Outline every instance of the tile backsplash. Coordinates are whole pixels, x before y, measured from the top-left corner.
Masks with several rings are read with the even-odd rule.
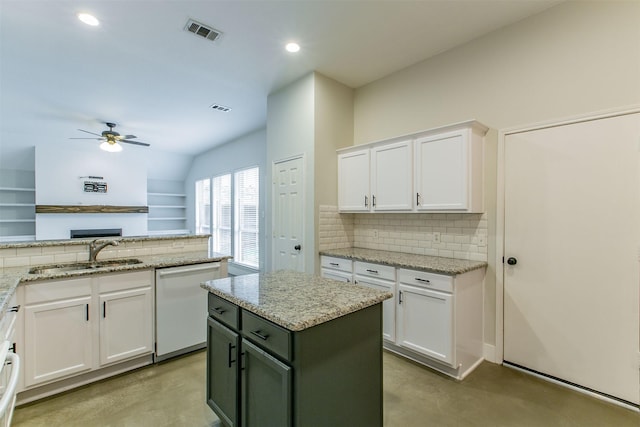
[[[32,266],[36,265],[87,261],[89,256],[88,244],[78,244],[62,243],[58,245],[49,245],[37,246],[37,242],[34,242],[34,247],[16,247],[0,248],[0,268],[5,267]],[[195,237],[187,239],[176,238],[129,241],[124,240],[117,246],[108,246],[100,252],[98,259],[128,258],[155,255],[175,254],[208,251],[208,237]]]
[[[487,261],[487,240],[488,234],[486,214],[438,213],[339,214],[336,206],[320,206],[320,227],[319,244],[320,250],[354,247],[472,260]],[[438,232],[440,241],[436,241]]]

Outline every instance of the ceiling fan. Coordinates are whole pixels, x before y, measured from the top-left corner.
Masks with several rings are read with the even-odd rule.
[[[122,147],[119,142],[149,147],[151,144],[131,140],[137,138],[135,135],[121,135],[113,130],[117,124],[108,122],[106,124],[109,129],[104,131],[100,134],[95,133],[81,129],[77,129],[80,131],[97,136],[99,138],[68,138],[71,139],[91,139],[103,141],[100,145],[100,148],[106,151],[113,152],[117,152],[122,151]]]

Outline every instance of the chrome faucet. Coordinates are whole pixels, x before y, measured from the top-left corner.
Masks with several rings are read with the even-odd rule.
[[[101,250],[110,245],[114,246],[118,246],[119,242],[115,240],[108,241],[101,244],[97,244],[98,239],[92,241],[89,245],[89,262],[95,262],[97,256]]]

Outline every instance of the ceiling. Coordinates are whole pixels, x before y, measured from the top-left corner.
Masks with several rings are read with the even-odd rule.
[[[293,1],[180,1],[140,0],[62,1],[0,0],[0,151],[5,157],[40,144],[97,144],[96,140],[76,141],[68,138],[86,136],[79,129],[100,133],[108,122],[118,123],[117,132],[137,135],[139,140],[150,143],[152,148],[125,145],[126,150],[155,150],[191,156],[265,126],[267,95],[314,70],[355,88],[560,3],[556,0],[340,1],[301,0]],[[213,43],[184,30],[189,17],[224,33],[220,39]],[[100,19],[100,25],[93,28],[77,20],[76,13],[85,11]],[[302,46],[296,55],[284,51],[284,44],[292,39]],[[232,109],[224,113],[209,107],[217,102]]]

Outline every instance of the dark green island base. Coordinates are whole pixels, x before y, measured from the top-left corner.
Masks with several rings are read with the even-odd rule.
[[[265,275],[240,276],[206,282],[202,287],[209,290],[207,377],[207,402],[225,426],[300,426],[365,426],[369,427],[382,426],[382,301],[391,294],[349,284],[299,274],[282,272]],[[273,316],[263,315],[269,307],[273,308]],[[295,293],[292,300],[282,293]],[[278,299],[285,308],[276,306]]]

